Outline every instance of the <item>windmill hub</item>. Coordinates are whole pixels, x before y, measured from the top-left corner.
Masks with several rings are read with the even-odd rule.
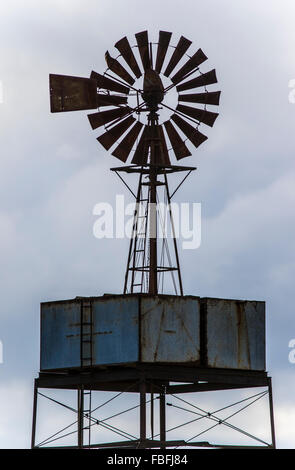
[[[159,105],[162,101],[164,97],[164,87],[161,79],[159,75],[155,70],[151,69],[147,69],[144,75],[143,90],[142,98],[146,103],[148,107],[152,110],[157,110]]]

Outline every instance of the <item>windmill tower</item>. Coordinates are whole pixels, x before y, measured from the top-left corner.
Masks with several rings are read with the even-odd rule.
[[[171,203],[173,195],[195,167],[179,165],[179,160],[192,156],[190,148],[198,148],[207,138],[200,126],[213,126],[218,115],[216,111],[220,98],[220,91],[211,90],[211,86],[217,83],[215,70],[201,72],[200,67],[208,58],[200,48],[190,56],[187,51],[193,43],[182,35],[175,46],[171,45],[172,33],[160,30],[157,44],[150,42],[146,30],[135,35],[136,43],[132,48],[126,36],[114,44],[119,54],[115,59],[106,51],[107,70],[102,74],[92,71],[90,78],[50,75],[51,112],[97,110],[87,115],[92,129],[99,133],[98,142],[125,165],[111,169],[118,175],[134,196],[136,203],[122,295],[107,295],[41,303],[41,361],[39,377],[35,381],[32,439],[32,447],[38,447],[36,440],[37,404],[41,388],[77,390],[77,447],[101,447],[162,448],[179,446],[204,447],[225,447],[223,445],[190,439],[168,440],[166,427],[167,397],[178,394],[258,387],[267,388],[258,397],[268,395],[271,440],[270,444],[235,427],[264,447],[275,447],[275,441],[271,381],[265,369],[265,302],[204,298],[184,295]],[[98,390],[118,392],[131,392],[139,397],[139,435],[135,436],[124,430],[113,427],[93,416],[91,394]],[[172,237],[173,257],[169,251],[164,228],[164,256],[159,256],[159,216],[157,208],[161,199],[167,203]],[[106,427],[124,437],[124,441],[106,442],[91,442],[90,431],[93,425]],[[202,410],[200,417],[224,426],[230,426],[229,417],[222,420],[218,414]],[[170,174],[185,172],[185,176],[171,195],[169,186]],[[163,276],[171,276],[176,295],[167,295],[163,290]],[[122,175],[138,174],[137,192],[132,191]],[[174,108],[166,102],[170,93],[177,93],[178,103]],[[147,430],[147,397],[150,393],[150,437]],[[158,435],[155,431],[155,399],[159,403]],[[49,439],[42,442],[49,444],[53,441]],[[170,161],[175,157],[176,164]]]

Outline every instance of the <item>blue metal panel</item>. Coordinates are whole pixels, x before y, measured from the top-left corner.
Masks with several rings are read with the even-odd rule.
[[[117,364],[135,362],[139,360],[139,344],[138,319],[139,301],[137,297],[119,296],[114,296],[110,297],[103,297],[94,299],[92,304],[93,326],[93,364]]]
[[[141,358],[142,362],[194,362],[198,363],[200,360],[200,321],[199,298],[168,296],[159,297],[152,297],[142,298],[141,303]]]
[[[209,367],[238,369],[247,370],[265,370],[265,302],[227,300],[221,299],[206,299],[207,339],[207,355]]]
[[[40,369],[45,370],[58,369],[76,367],[80,367],[80,324],[81,316],[80,303],[74,302],[53,302],[41,304],[41,364]]]
[[[264,302],[230,300],[226,299],[201,299],[197,297],[121,295],[51,302],[41,304],[41,370],[55,370],[81,367],[81,306],[83,302],[91,305],[92,315],[92,334],[88,356],[92,356],[92,365],[127,364],[138,362],[161,363],[191,363],[200,364],[200,344],[202,344],[203,366],[248,370],[265,370],[265,306]],[[204,321],[200,325],[200,314]]]

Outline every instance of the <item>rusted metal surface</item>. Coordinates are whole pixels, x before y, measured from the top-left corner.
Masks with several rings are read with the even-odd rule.
[[[207,57],[200,48],[192,57],[189,58],[189,59],[180,69],[171,79],[174,84],[178,83],[179,82],[189,73],[194,69],[196,68],[205,61],[207,60]]]
[[[207,140],[207,136],[206,136],[192,126],[186,121],[179,116],[175,114],[174,114],[170,117],[186,136],[194,145],[196,148],[200,145],[205,141]]]
[[[113,121],[118,118],[123,118],[126,114],[130,113],[130,109],[127,105],[126,107],[122,107],[109,110],[91,114],[88,117],[92,129],[95,129],[103,125]]]
[[[135,124],[126,135],[112,153],[112,155],[113,155],[120,159],[121,161],[126,162],[126,161],[139,134],[142,129],[143,125],[141,122],[137,121]]]
[[[176,110],[180,111],[180,112],[197,120],[211,127],[214,125],[215,121],[218,116],[218,113],[211,112],[204,109],[193,108],[189,106],[181,105],[179,104],[176,108]]]
[[[119,83],[109,78],[94,71],[92,71],[91,74],[90,78],[96,80],[97,87],[103,89],[116,92],[125,94],[129,94],[130,88]]]
[[[140,55],[141,58],[144,71],[145,71],[150,68],[151,68],[151,62],[149,48],[148,36],[148,32],[146,31],[142,31],[142,32],[135,34],[136,39]]]
[[[159,164],[163,166],[168,166],[171,164],[167,147],[162,125],[157,125],[154,130],[155,136],[152,138],[151,143],[154,142],[155,148],[155,161],[159,166]]]
[[[240,369],[255,370],[265,370],[265,302],[227,300],[221,299],[206,299],[206,325],[207,335],[206,339],[207,349],[207,359],[209,367]]]
[[[130,126],[134,123],[135,119],[133,116],[128,116],[127,118],[117,124],[100,136],[97,139],[103,146],[106,150],[109,150],[112,145],[117,141]]]
[[[97,108],[97,89],[95,80],[87,78],[52,74],[50,74],[49,78],[51,113],[91,109]]]
[[[178,160],[185,157],[190,156],[191,156],[191,154],[184,141],[183,141],[173,125],[172,125],[170,121],[165,121],[164,124],[167,133],[172,147],[174,152],[177,159]]]
[[[149,126],[145,125],[139,141],[134,154],[132,161],[132,163],[140,165],[143,165],[147,163],[149,145],[148,140],[149,136],[148,131],[149,133],[148,127]]]
[[[219,91],[217,92],[210,92],[193,94],[189,94],[179,95],[178,99],[179,101],[190,102],[200,103],[204,104],[219,105],[221,92]]]
[[[176,87],[177,91],[183,91],[191,89],[209,85],[212,84],[217,83],[216,71],[214,69],[206,73],[202,74],[197,77],[186,82]]]
[[[181,37],[172,55],[164,73],[164,74],[167,78],[171,74],[174,69],[186,52],[189,47],[192,43],[193,42],[189,40],[182,36]]]
[[[121,78],[125,81],[131,85],[133,85],[135,81],[125,68],[121,65],[117,59],[111,57],[108,51],[107,51],[105,55],[105,58],[108,66],[111,71],[112,71]]]
[[[97,96],[97,107],[106,106],[113,106],[111,105],[117,106],[123,104],[127,104],[127,97],[123,96],[106,94],[98,93]]]
[[[160,73],[163,65],[170,41],[172,34],[171,32],[161,31],[159,31],[159,37],[158,44],[156,61],[155,70],[159,73]]]
[[[81,315],[81,306],[79,302],[71,301],[65,302],[48,302],[45,307],[41,306],[41,355],[40,359],[41,365],[41,370],[61,369],[75,367],[80,363],[80,349],[81,339],[80,335]]]
[[[121,54],[124,59],[137,78],[141,77],[141,72],[138,65],[130,45],[128,40],[127,37],[124,37],[115,44],[115,46]]]
[[[191,298],[167,296],[167,298],[157,297],[150,297],[142,298],[141,307],[141,358],[142,362],[189,362],[199,363],[200,358],[199,315],[199,303],[197,298]]]
[[[206,368],[209,372],[213,369],[239,371],[265,371],[265,306],[264,302],[203,298],[188,296],[158,296],[134,294],[132,295],[117,295],[45,303],[41,304],[41,371],[80,368],[84,364],[95,366],[133,364],[138,363],[165,364],[172,369],[169,373],[173,377],[173,364],[184,364],[199,368],[203,375]],[[82,363],[81,352],[87,324],[92,337],[89,341],[92,350],[90,358]],[[86,304],[91,312],[91,328],[82,316]]]

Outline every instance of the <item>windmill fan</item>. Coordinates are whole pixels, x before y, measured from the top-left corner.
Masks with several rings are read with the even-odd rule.
[[[114,146],[111,154],[125,163],[133,150],[132,164],[165,167],[171,166],[167,140],[167,135],[177,161],[192,154],[187,146],[187,140],[197,148],[208,138],[198,129],[202,123],[212,128],[218,114],[207,109],[208,105],[219,106],[220,91],[208,91],[207,86],[217,83],[215,69],[202,74],[198,67],[208,59],[200,48],[191,56],[186,53],[193,42],[182,36],[175,47],[170,45],[172,33],[160,30],[157,44],[149,42],[147,30],[135,34],[136,44],[132,48],[126,36],[114,44],[119,53],[118,58],[113,58],[107,51],[105,57],[108,67],[103,75],[93,71],[89,78],[50,74],[50,85],[51,113],[80,110],[99,109],[96,113],[89,114],[88,118],[92,129],[103,128],[104,132],[96,139],[107,150]],[[175,110],[165,104],[164,99],[174,88],[178,93],[178,103]],[[158,111],[165,108],[171,109],[172,113],[169,119],[160,125]],[[171,84],[164,88],[162,74],[171,80]],[[143,76],[142,88],[136,88],[136,80]],[[132,107],[130,103],[132,95],[136,97],[136,105]],[[146,112],[146,122],[142,123],[139,118]],[[155,62],[153,57],[154,47],[156,51]],[[199,92],[186,93],[195,89]]]

